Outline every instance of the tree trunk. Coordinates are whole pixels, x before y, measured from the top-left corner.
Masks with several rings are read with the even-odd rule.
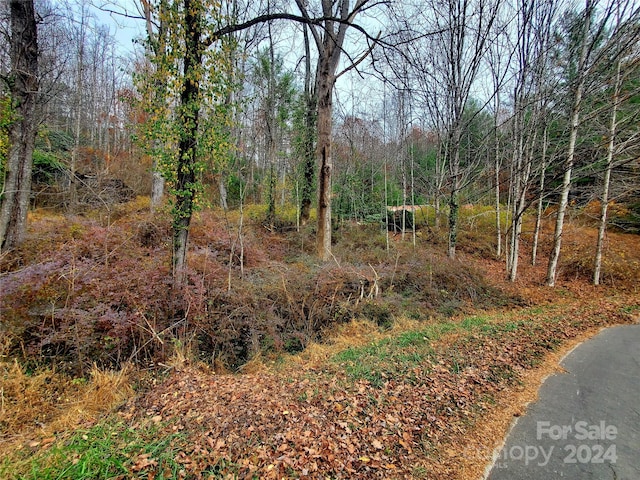
[[[496,258],[500,258],[502,254],[502,238],[500,214],[500,159],[499,155],[500,149],[498,131],[498,118],[499,96],[496,89],[496,112],[494,116],[494,133],[495,137],[494,154],[494,173],[495,209],[496,244]]]
[[[77,212],[78,204],[78,182],[79,178],[77,174],[78,160],[80,145],[81,129],[83,113],[85,109],[83,104],[84,86],[84,76],[85,64],[84,60],[85,54],[85,33],[87,18],[84,5],[82,5],[81,16],[79,25],[77,61],[75,102],[74,146],[71,155],[69,178],[69,188],[68,209],[72,214]],[[86,118],[84,122],[89,122]]]
[[[316,104],[315,93],[312,86],[311,77],[311,60],[309,36],[307,31],[308,25],[303,26],[305,53],[305,87],[304,94],[306,110],[303,137],[303,180],[301,196],[300,219],[302,225],[306,225],[309,221],[313,192],[313,186],[315,174],[315,157],[313,136],[316,118]]]
[[[220,200],[220,206],[224,211],[228,210],[228,205],[227,196],[228,198],[227,190],[225,184],[225,178],[223,174],[219,175],[218,185]]]
[[[545,182],[546,158],[548,142],[548,136],[547,127],[546,125],[543,134],[543,141],[542,156],[540,170],[540,180],[538,197],[536,221],[533,239],[531,263],[532,265],[536,265],[537,257],[537,252],[542,218],[544,194]]]
[[[277,178],[276,165],[276,127],[277,123],[276,114],[276,105],[275,66],[274,45],[273,47],[271,24],[268,24],[269,40],[269,65],[267,83],[267,95],[265,109],[265,139],[267,159],[269,165],[268,190],[268,198],[267,221],[270,231],[274,231],[275,227],[275,215]]]
[[[513,236],[511,256],[512,258],[509,276],[510,281],[515,282],[517,275],[519,260],[519,249],[525,211],[526,209],[526,198],[530,177],[534,153],[534,148],[537,140],[537,136],[535,132],[529,134],[528,148],[523,147],[525,132],[523,131],[518,142],[522,146],[518,148],[519,155],[524,157],[524,164],[520,161],[517,162],[518,171],[516,187],[517,191],[517,200],[514,198],[514,216],[512,222],[512,232]],[[520,127],[525,128],[521,123]]]
[[[33,0],[10,0],[11,28],[10,51],[12,71],[10,75],[11,81],[11,94],[14,108],[18,118],[10,127],[9,136],[10,145],[7,159],[5,185],[0,200],[0,252],[19,246],[24,241],[31,188],[31,178],[33,163],[33,152],[37,127],[35,118],[36,99],[39,87],[38,76],[38,46],[34,4]]]
[[[441,191],[445,177],[447,159],[446,158],[446,150],[441,139],[440,134],[438,138],[439,145],[436,157],[436,175],[434,190],[434,226],[437,231],[440,227],[441,201],[440,203]]]
[[[320,66],[318,77],[318,113],[317,122],[318,134],[317,153],[319,166],[318,185],[317,234],[317,253],[322,262],[331,259],[331,183],[332,167],[331,144],[332,120],[332,96],[334,79],[329,68],[329,59],[325,58]]]
[[[459,225],[459,194],[461,189],[460,168],[460,135],[459,126],[455,126],[451,142],[453,151],[450,156],[451,164],[451,176],[452,184],[449,203],[449,223],[448,246],[448,254],[449,258],[454,259],[456,255],[457,237]]]
[[[172,261],[174,278],[179,284],[184,282],[189,228],[193,212],[196,189],[197,138],[200,106],[199,101],[200,86],[198,69],[202,62],[201,21],[201,7],[193,4],[193,0],[184,0],[185,22],[185,42],[186,50],[183,68],[184,85],[181,95],[179,114],[182,129],[178,147],[179,153],[177,167],[176,200],[173,215],[173,257]]]
[[[449,225],[448,248],[448,254],[449,258],[454,259],[456,254],[457,236],[458,231],[459,211],[458,187],[452,188],[449,204],[450,211],[449,212]]]
[[[314,39],[318,50],[318,58],[315,87],[317,106],[317,143],[316,154],[318,161],[319,172],[318,177],[318,220],[316,249],[320,260],[327,261],[331,256],[331,186],[332,164],[331,145],[332,123],[332,100],[337,68],[339,63],[347,30],[352,23],[358,12],[365,7],[366,1],[358,0],[351,10],[349,0],[339,0],[332,2],[327,0],[323,0],[321,5],[323,14],[325,18],[320,26],[309,24]],[[296,0],[297,5],[305,18],[310,18],[303,0]],[[333,20],[339,16],[340,21]],[[336,12],[332,11],[335,6]]]
[[[154,33],[154,28],[152,20],[151,4],[145,0],[141,1],[146,21],[146,28],[150,46],[148,54],[160,58],[166,56],[166,40],[167,30],[165,20],[165,11],[167,7],[165,2],[161,1],[158,6],[160,19],[157,33]],[[165,183],[165,179],[160,170],[157,152],[162,147],[159,140],[155,140],[154,151],[155,153],[152,162],[152,186],[150,204],[150,210],[153,214],[159,205],[160,206],[164,195]],[[165,97],[165,87],[158,82],[155,86],[153,94],[153,101],[156,106],[167,101]]]
[[[554,235],[554,243],[552,253],[548,265],[546,284],[553,287],[555,284],[557,269],[561,248],[564,219],[568,203],[568,197],[571,184],[573,161],[573,152],[571,155],[571,161],[567,161],[564,174],[562,188],[560,203],[557,214]],[[575,139],[572,132],[570,143],[570,150],[572,153],[575,149]]]
[[[609,139],[607,149],[607,165],[603,182],[603,189],[601,201],[601,207],[600,222],[594,262],[594,272],[593,281],[594,285],[599,285],[601,280],[602,254],[607,221],[609,191],[610,181],[613,164],[615,138],[617,126],[617,109],[619,98],[621,79],[621,63],[618,59],[612,111],[609,132]]]
[[[523,113],[520,109],[520,103],[518,100],[515,107],[519,110],[515,112],[514,125],[514,140],[516,144],[513,152],[511,186],[513,193],[513,201],[511,213],[510,240],[509,258],[508,265],[508,276],[510,281],[515,281],[517,273],[519,250],[519,241],[521,230],[520,203],[524,188],[523,187],[522,170],[524,150],[524,135],[522,117]],[[519,98],[516,92],[516,98]]]
[[[571,185],[572,173],[580,114],[584,86],[586,74],[586,65],[588,46],[589,30],[594,9],[594,5],[588,0],[586,3],[584,23],[583,26],[581,50],[577,68],[576,86],[573,92],[573,101],[571,119],[571,126],[570,135],[560,200],[556,221],[554,236],[554,244],[548,265],[546,282],[547,286],[555,286],[558,262],[560,257],[564,219],[568,204],[568,198]]]
[[[157,158],[153,158],[152,175],[152,186],[150,206],[151,212],[153,213],[157,207],[161,204],[164,193],[165,180],[159,169]]]

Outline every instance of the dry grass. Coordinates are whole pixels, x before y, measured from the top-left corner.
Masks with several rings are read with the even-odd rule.
[[[4,456],[26,444],[34,446],[53,438],[60,432],[70,432],[82,425],[93,423],[102,414],[111,411],[133,395],[131,367],[126,366],[119,371],[105,371],[95,367],[91,370],[89,379],[74,379],[50,369],[43,369],[33,373],[27,372],[24,367],[17,363],[3,362],[0,366],[0,441],[0,456]]]
[[[638,247],[638,235],[615,232],[610,231],[606,233],[603,249],[602,278],[603,283],[622,289],[640,283],[640,251]],[[594,267],[594,260],[597,238],[597,230],[592,227],[569,224],[567,228],[563,250],[562,266],[564,277],[568,280],[580,278],[590,281],[593,275]]]
[[[0,362],[0,458],[25,445],[48,444],[60,431],[66,434],[80,426],[90,425],[101,415],[112,410],[133,395],[132,381],[133,369],[127,365],[120,371],[105,371],[94,367],[88,379],[75,379],[51,369],[41,369],[31,373],[18,363]],[[504,279],[504,262],[493,260],[490,215],[479,215],[469,226],[470,236],[460,254],[461,264],[476,264],[493,285],[526,299],[532,304],[543,305],[603,294],[604,290],[589,286],[595,242],[595,228],[577,223],[566,225],[558,290],[543,287],[549,241],[553,226],[551,219],[547,219],[538,266],[528,265],[527,257],[530,246],[530,232],[524,235],[520,278],[514,284]],[[535,399],[539,386],[546,376],[557,370],[557,364],[562,355],[580,341],[596,333],[592,331],[565,346],[562,351],[550,354],[542,366],[524,374],[524,387],[509,390],[496,399],[497,405],[454,452],[451,463],[458,467],[456,478],[480,478],[493,450],[504,437],[514,417],[522,414],[527,403]],[[361,347],[409,331],[422,329],[429,323],[397,316],[390,329],[383,331],[373,322],[361,319],[330,327],[322,333],[323,343],[312,343],[301,353],[288,357],[284,364],[275,363],[273,358],[259,354],[241,369],[245,374],[272,370],[301,370],[317,368],[348,348]],[[221,217],[207,211],[200,213],[192,233],[193,244],[192,261],[200,267],[195,269],[201,276],[217,267],[221,271],[216,277],[225,278],[230,236]],[[605,254],[604,274],[607,286],[637,291],[640,280],[640,252],[637,235],[608,233]],[[40,246],[56,241],[60,244],[83,235],[84,225],[80,221],[37,211],[29,214],[35,233],[30,237],[31,251],[39,251]],[[273,235],[265,236],[258,232],[246,232],[247,265],[262,265],[285,257],[289,253],[285,239]],[[371,234],[363,230],[346,237],[335,247],[338,254],[362,260],[368,254],[376,268],[388,255]],[[191,342],[173,345],[173,356],[164,360],[163,366],[176,369],[198,360]],[[222,267],[211,260],[211,250],[220,251],[225,262]],[[145,203],[130,204],[128,213],[140,215]],[[426,240],[419,245],[421,256],[429,248],[443,249],[442,243],[432,247]],[[239,218],[233,211],[225,221],[233,227]],[[5,339],[0,339],[0,358],[6,349],[2,347]],[[487,248],[478,248],[479,238],[485,242]],[[569,299],[562,298],[563,289],[570,292]],[[451,341],[456,337],[452,334],[440,341]]]
[[[327,340],[323,343],[312,342],[303,352],[290,356],[287,368],[293,365],[295,369],[313,369],[326,363],[329,359],[350,348],[357,348],[374,343],[386,338],[393,338],[405,332],[423,329],[428,324],[425,322],[402,317],[394,318],[393,326],[389,329],[381,330],[374,322],[363,319],[355,319],[347,323],[335,326],[326,336]]]

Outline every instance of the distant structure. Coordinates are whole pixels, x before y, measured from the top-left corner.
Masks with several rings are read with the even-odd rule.
[[[387,206],[387,227],[389,231],[400,233],[403,231],[403,215],[404,217],[404,227],[405,231],[413,229],[415,221],[415,212],[420,210],[426,206],[421,205],[404,205],[400,206]]]

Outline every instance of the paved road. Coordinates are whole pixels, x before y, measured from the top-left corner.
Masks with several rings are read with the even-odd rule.
[[[550,376],[540,389],[538,402],[530,405],[526,414],[514,426],[488,477],[489,480],[551,480],[559,478],[573,480],[640,480],[640,325],[626,325],[608,328],[572,351],[561,363],[567,372]]]

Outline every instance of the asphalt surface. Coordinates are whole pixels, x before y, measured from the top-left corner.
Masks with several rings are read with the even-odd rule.
[[[560,365],[567,371],[549,377],[540,388],[538,400],[530,405],[525,415],[519,419],[512,429],[487,478],[491,480],[550,480],[555,479],[640,480],[640,325],[627,325],[607,328],[577,347],[564,358]]]

